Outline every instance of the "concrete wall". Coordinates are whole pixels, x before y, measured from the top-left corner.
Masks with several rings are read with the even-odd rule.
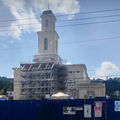
[[[77,92],[78,90],[77,94],[77,98],[89,98],[90,96],[93,97],[105,97],[105,90],[106,92],[105,88],[105,84],[103,83],[91,83],[87,84],[80,84],[77,88]]]
[[[20,97],[21,93],[21,81],[20,77],[21,71],[20,73],[20,68],[13,68],[14,72],[14,100],[18,100],[21,99],[21,95]]]
[[[88,83],[86,84],[90,83],[90,80],[88,76],[87,71],[85,64],[76,64],[74,65],[66,65],[68,72],[68,74],[66,84],[66,91],[68,95],[69,93],[69,95],[74,97],[77,98],[77,87],[78,85],[84,83]],[[83,93],[84,95],[84,92]]]
[[[68,94],[76,98],[88,98],[89,96],[96,97],[104,97],[105,95],[105,84],[99,83],[91,83],[89,76],[88,78],[87,70],[85,64],[78,64],[74,65],[66,65],[68,72],[68,76],[66,84],[67,91],[66,89],[67,94]]]
[[[82,83],[90,83],[90,80],[88,76],[87,71],[85,64],[77,64],[75,65],[66,65],[68,72],[68,82],[72,81],[75,82],[75,85]]]

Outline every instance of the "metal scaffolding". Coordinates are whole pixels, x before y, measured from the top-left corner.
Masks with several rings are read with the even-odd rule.
[[[45,95],[51,95],[55,93],[60,90],[64,91],[65,89],[65,83],[67,75],[67,70],[64,65],[57,65],[53,63],[34,63],[32,64],[22,64],[20,65],[21,71],[21,76],[20,74],[21,82],[21,96],[23,96],[25,100],[26,99],[41,99],[45,97]]]

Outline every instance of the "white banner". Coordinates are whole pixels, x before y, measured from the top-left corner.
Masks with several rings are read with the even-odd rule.
[[[91,116],[91,105],[85,104],[84,107],[84,118],[91,118],[92,114]]]

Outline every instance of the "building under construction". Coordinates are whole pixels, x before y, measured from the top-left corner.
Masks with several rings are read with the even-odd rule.
[[[56,18],[52,12],[51,10],[45,10],[41,16],[42,22],[42,31],[38,32],[38,55],[34,56],[34,62],[30,64],[26,63],[24,64],[20,64],[20,68],[13,68],[14,72],[14,98],[15,100],[24,99],[41,99],[45,97],[48,97],[57,92],[60,91],[66,92],[66,93],[75,98],[82,98],[85,96],[89,96],[88,94],[89,92],[91,96],[101,96],[101,97],[105,95],[105,86],[103,85],[97,85],[97,87],[90,82],[90,80],[87,74],[87,70],[85,64],[67,65],[62,64],[61,59],[58,55],[58,41],[59,37],[56,31],[55,30],[55,26]],[[93,87],[93,85],[94,86],[94,90]]]
[[[50,63],[41,63],[25,64],[21,64],[19,69],[18,69],[20,74],[19,76],[20,81],[14,81],[15,86],[17,84],[20,86],[16,89],[20,88],[19,89],[16,96],[17,98],[15,99],[41,99],[47,97],[48,97],[53,94],[57,92],[58,91],[65,91],[65,82],[67,79],[67,71],[66,67],[62,65],[55,64],[52,62],[48,62]]]

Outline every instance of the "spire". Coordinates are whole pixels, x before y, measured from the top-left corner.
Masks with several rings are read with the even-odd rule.
[[[49,0],[48,1],[48,10],[50,10],[50,5]]]
[[[48,11],[50,9],[49,2],[48,3]]]

